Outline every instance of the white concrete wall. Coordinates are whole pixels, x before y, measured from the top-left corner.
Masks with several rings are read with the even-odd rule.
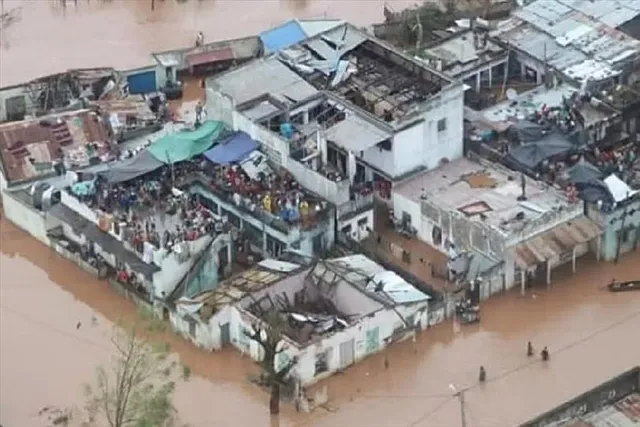
[[[293,348],[289,351],[292,355],[298,354],[299,362],[292,372],[304,385],[308,385],[327,377],[338,371],[349,367],[341,365],[340,356],[340,344],[354,340],[354,364],[368,356],[384,350],[395,329],[404,326],[403,322],[392,309],[384,309],[375,313],[375,315],[364,318],[344,331],[335,333],[318,342],[313,343],[301,349]],[[421,330],[427,327],[428,321],[428,306],[426,302],[410,306],[401,306],[396,309],[406,318],[413,314],[415,318],[416,326]],[[328,370],[316,376],[315,367],[317,355],[328,351]],[[379,345],[369,352],[366,346],[367,332],[379,327]]]
[[[287,158],[286,167],[296,179],[301,186],[318,195],[322,198],[334,204],[338,205],[349,202],[350,192],[350,183],[348,179],[337,182],[330,180],[324,175],[317,172],[307,167],[301,163],[291,158]]]
[[[408,198],[394,191],[392,194],[392,199],[394,211],[394,216],[398,219],[402,219],[404,211],[411,216],[411,225],[416,228],[418,232],[418,237],[422,240],[428,243],[431,242],[431,230],[428,228],[428,234],[424,234],[423,229],[423,224],[420,205],[417,201],[408,199]]]
[[[189,272],[197,257],[208,245],[212,240],[212,236],[206,235],[197,240],[188,242],[190,256],[188,260],[182,263],[179,262],[175,254],[172,253],[167,255],[164,249],[159,250],[154,253],[154,262],[161,270],[153,274],[153,294],[158,298],[162,298],[163,292],[165,296],[169,295],[184,276]]]
[[[351,230],[348,236],[356,241],[360,241],[366,239],[370,233],[367,228],[374,230],[374,212],[372,208],[371,210],[366,211],[352,217],[347,220],[338,220],[338,231],[341,232],[345,227],[350,226]],[[362,221],[366,221],[366,223],[361,225],[357,224]]]
[[[61,190],[61,203],[65,205],[75,212],[82,216],[89,221],[98,224],[98,218],[95,212],[86,205],[82,203],[76,198],[64,190]]]
[[[421,166],[425,166],[429,169],[436,168],[442,159],[454,160],[463,156],[464,93],[463,84],[452,84],[442,89],[433,99],[429,100],[425,111],[422,115],[424,122],[400,133],[394,137],[394,159],[396,175],[401,175],[416,169]],[[438,122],[442,119],[446,120],[446,129],[438,131]]]
[[[56,227],[60,226],[61,222],[54,217],[45,213],[37,210],[33,207],[29,206],[15,198],[10,192],[5,190],[3,200],[3,209],[5,217],[10,221],[27,232],[33,237],[45,244],[49,246],[50,242],[47,232]]]
[[[393,138],[391,151],[384,150],[378,147],[373,147],[363,153],[362,160],[392,177],[397,177],[415,170],[423,166],[430,170],[437,167],[442,159],[454,160],[463,156],[464,93],[462,84],[452,84],[442,90],[423,107],[425,111],[418,117],[414,116],[408,117],[406,121],[423,119],[413,125],[399,131]],[[438,132],[438,122],[441,118],[446,120],[446,128]]]

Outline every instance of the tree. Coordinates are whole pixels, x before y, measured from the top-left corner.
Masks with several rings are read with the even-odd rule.
[[[250,339],[255,341],[260,345],[263,350],[264,355],[260,363],[264,381],[270,390],[270,414],[279,414],[280,396],[280,390],[291,370],[297,362],[297,357],[290,359],[284,366],[278,367],[276,363],[277,356],[285,351],[287,347],[282,340],[284,323],[279,314],[276,310],[271,310],[262,316],[264,321],[259,324],[254,324],[252,328],[253,332],[248,335]]]
[[[167,427],[174,426],[176,422],[176,413],[172,401],[175,384],[175,370],[176,362],[171,362],[168,358],[168,346],[152,345],[141,337],[139,325],[129,329],[120,329],[115,331],[112,341],[116,351],[110,369],[98,368],[94,384],[86,386],[86,407],[90,426],[103,425],[110,427]]]

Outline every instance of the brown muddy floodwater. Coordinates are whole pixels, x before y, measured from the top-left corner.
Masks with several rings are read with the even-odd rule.
[[[67,7],[63,9],[61,0],[2,0],[5,12],[21,6],[22,21],[9,25],[0,35],[0,87],[16,84],[36,77],[69,69],[98,66],[112,66],[116,68],[132,68],[152,64],[151,52],[191,46],[198,31],[203,31],[206,42],[246,36],[257,33],[293,17],[306,18],[328,17],[344,19],[360,26],[366,26],[383,20],[383,0],[190,0],[180,3],[175,0],[155,0],[155,11],[151,12],[151,0],[66,0]],[[386,0],[397,11],[418,2],[416,0]]]
[[[640,293],[610,294],[602,288],[613,276],[620,280],[640,278],[640,257],[637,252],[623,258],[619,264],[597,264],[592,260],[579,261],[577,276],[556,277],[553,290],[538,289],[523,298],[516,293],[494,298],[483,306],[483,320],[478,326],[458,327],[448,322],[420,335],[415,345],[410,342],[395,345],[388,351],[390,368],[385,371],[382,356],[372,357],[327,381],[332,405],[303,416],[286,407],[278,422],[269,418],[266,395],[247,383],[247,374],[257,371],[255,365],[232,350],[212,354],[201,351],[175,337],[167,336],[173,349],[194,374],[191,380],[177,389],[176,404],[184,421],[194,427],[245,426],[400,427],[459,426],[459,408],[447,385],[454,384],[459,388],[473,386],[466,394],[469,426],[510,426],[532,417],[640,363]],[[108,361],[109,339],[113,322],[135,316],[134,306],[3,219],[0,223],[0,419],[3,427],[43,427],[36,413],[45,406],[68,407],[82,403],[82,384],[91,380],[95,367]],[[255,0],[251,1],[191,0],[181,5],[171,0],[156,0],[156,11],[151,13],[150,0],[102,1],[69,0],[65,11],[54,0],[3,0],[5,10],[21,5],[23,19],[2,30],[0,53],[0,87],[73,67],[112,66],[119,68],[141,66],[149,63],[149,52],[191,45],[197,31],[203,31],[209,41],[254,33],[293,16],[305,17],[334,16],[363,25],[382,19],[382,0]],[[552,360],[546,365],[525,358],[525,344],[530,340],[537,346],[549,346]],[[475,387],[479,365],[486,366],[489,380],[482,387]],[[414,1],[390,1],[397,11]]]
[[[247,374],[257,371],[255,365],[232,350],[207,354],[173,336],[166,337],[183,363],[191,367],[194,375],[177,389],[176,404],[184,421],[195,427],[226,426],[290,426],[363,427],[458,426],[460,411],[447,386],[454,383],[458,388],[473,386],[466,394],[469,426],[508,426],[527,419],[640,363],[640,293],[612,294],[602,288],[613,276],[621,280],[640,277],[640,258],[637,253],[623,258],[618,265],[582,261],[577,276],[559,277],[551,291],[538,289],[523,298],[516,293],[494,298],[484,305],[481,325],[461,327],[448,322],[420,335],[415,345],[410,342],[395,345],[388,350],[390,369],[384,370],[382,356],[374,356],[326,382],[331,398],[330,410],[320,409],[309,415],[299,415],[286,406],[278,422],[269,419],[266,395],[247,383]],[[135,308],[108,288],[4,220],[0,224],[0,421],[6,427],[43,427],[36,413],[46,405],[68,407],[82,403],[82,385],[91,379],[96,366],[107,362],[112,321],[135,316]],[[549,345],[552,358],[546,366],[525,356],[525,343],[530,340],[537,346]],[[489,378],[487,383],[476,388],[478,366],[485,365]],[[78,320],[83,326],[76,330]]]

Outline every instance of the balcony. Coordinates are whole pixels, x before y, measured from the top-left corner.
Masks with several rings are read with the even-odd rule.
[[[344,220],[354,216],[358,214],[369,210],[373,208],[374,201],[374,197],[373,193],[366,195],[358,195],[355,200],[351,200],[338,206],[337,209],[338,217],[340,220]]]

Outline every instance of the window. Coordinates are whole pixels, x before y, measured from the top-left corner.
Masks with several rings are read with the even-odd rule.
[[[365,216],[357,221],[357,224],[359,228],[364,227],[368,225],[368,217]]]
[[[186,319],[189,324],[189,334],[194,338],[196,338],[196,327],[197,325],[195,320],[191,318],[186,318]]]
[[[446,130],[447,126],[446,118],[444,118],[437,121],[437,128],[438,132],[441,132]]]
[[[328,371],[328,364],[331,348],[330,348],[323,351],[324,352],[317,353],[316,357],[315,366],[315,376],[320,374]]]
[[[349,235],[351,233],[352,229],[352,228],[351,224],[349,224],[345,226],[341,230],[343,234]]]

